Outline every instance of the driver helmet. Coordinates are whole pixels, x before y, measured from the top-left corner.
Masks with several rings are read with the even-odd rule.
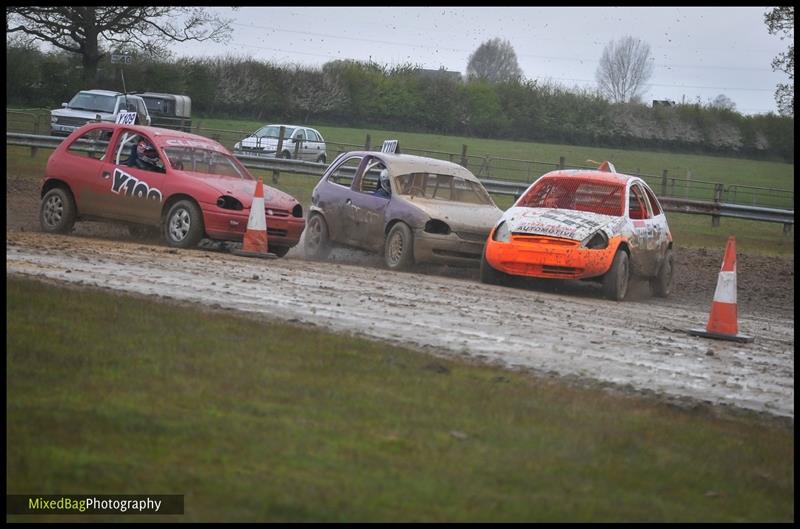
[[[379,178],[379,182],[382,189],[387,193],[391,193],[391,190],[389,178],[389,174],[387,169],[383,169],[380,173]]]
[[[154,146],[145,140],[140,140],[137,146],[137,154],[139,159],[146,163],[155,167],[160,167],[159,158]]]

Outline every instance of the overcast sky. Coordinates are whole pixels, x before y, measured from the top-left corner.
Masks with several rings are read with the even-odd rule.
[[[777,112],[773,93],[778,82],[787,82],[786,74],[773,72],[770,64],[776,55],[787,50],[789,41],[768,33],[764,18],[767,7],[597,7],[548,8],[544,7],[443,7],[271,7],[211,8],[234,21],[230,44],[200,43],[174,44],[175,57],[247,56],[280,64],[319,66],[332,59],[370,60],[389,66],[410,63],[427,68],[465,72],[469,55],[484,41],[498,36],[511,42],[521,68],[528,79],[550,80],[566,86],[596,87],[595,72],[604,47],[610,40],[627,35],[642,39],[650,45],[655,67],[643,100],[662,99],[704,103],[722,93],[730,98],[742,114]]]

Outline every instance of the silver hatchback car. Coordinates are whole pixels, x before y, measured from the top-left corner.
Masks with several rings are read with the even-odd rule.
[[[249,136],[241,140],[234,145],[234,153],[273,158],[298,159],[323,163],[327,161],[326,145],[323,136],[315,129],[303,126],[293,125],[270,124],[262,127]],[[283,145],[278,153],[278,142],[281,127],[285,127]]]

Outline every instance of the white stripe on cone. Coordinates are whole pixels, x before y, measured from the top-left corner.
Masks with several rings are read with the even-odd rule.
[[[736,275],[735,264],[733,271],[722,271],[719,273],[719,277],[714,296],[714,301],[733,304],[737,304],[737,294]]]
[[[264,201],[263,197],[253,198],[247,228],[248,230],[263,231],[267,231]]]

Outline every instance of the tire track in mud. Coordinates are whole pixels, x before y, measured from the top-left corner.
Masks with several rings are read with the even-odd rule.
[[[754,344],[712,341],[686,335],[685,328],[705,326],[709,312],[654,299],[617,303],[591,296],[577,297],[520,288],[490,286],[466,280],[338,264],[286,259],[269,261],[251,260],[226,254],[30,233],[7,233],[7,273],[39,276],[67,282],[164,297],[261,314],[267,317],[307,323],[418,348],[437,354],[469,357],[505,367],[531,369],[545,374],[591,379],[649,392],[738,407],[793,418],[793,369],[794,319],[740,315],[740,331],[757,336]]]

